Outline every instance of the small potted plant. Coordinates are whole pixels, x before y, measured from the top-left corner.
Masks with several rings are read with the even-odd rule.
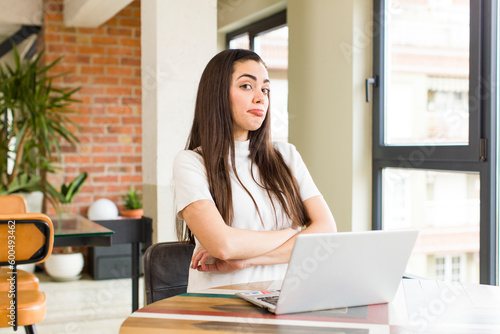
[[[84,258],[82,253],[76,251],[71,247],[56,247],[53,251],[51,256],[45,261],[45,269],[52,278],[57,281],[67,281],[80,279],[84,264]],[[67,184],[63,183],[59,191],[47,182],[47,191],[50,195],[51,201],[60,215],[67,214],[71,214],[71,208],[74,198],[81,189],[88,176],[87,172],[83,172]]]
[[[52,203],[55,207],[56,211],[60,213],[71,213],[72,204],[74,199],[83,186],[88,176],[88,173],[84,171],[71,181],[67,184],[63,183],[59,191],[53,187],[50,183],[46,182],[47,191],[50,196]]]
[[[124,210],[121,210],[120,213],[121,216],[138,218],[142,217],[143,213],[141,198],[140,194],[138,194],[137,189],[135,189],[133,185],[131,185],[129,191],[122,197],[125,202],[124,205]]]

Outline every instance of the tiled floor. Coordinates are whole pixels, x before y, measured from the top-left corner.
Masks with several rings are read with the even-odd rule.
[[[37,273],[40,279],[40,290],[45,293],[47,300],[47,314],[45,320],[36,325],[38,334],[117,334],[121,324],[131,312],[131,279],[117,279],[96,281],[85,275],[81,280],[70,282],[54,282],[45,273]],[[141,279],[139,288],[140,294],[140,308],[143,304],[143,279]],[[11,328],[1,328],[0,334],[9,333],[15,333]],[[17,333],[24,333],[24,328],[19,328]]]

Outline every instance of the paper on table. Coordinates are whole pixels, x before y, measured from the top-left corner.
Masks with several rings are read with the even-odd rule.
[[[280,290],[283,282],[282,280],[277,280],[275,281],[269,281],[255,282],[239,284],[235,284],[226,286],[218,287],[197,291],[197,293],[216,294],[234,294],[238,292],[245,291],[250,291],[273,290]]]

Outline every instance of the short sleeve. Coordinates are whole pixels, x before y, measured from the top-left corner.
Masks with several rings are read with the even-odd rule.
[[[273,142],[274,146],[282,155],[285,161],[289,167],[292,171],[298,183],[301,196],[302,200],[304,201],[310,198],[321,195],[312,178],[308,170],[299,153],[293,144],[288,143],[284,142]]]
[[[210,193],[206,174],[206,170],[203,162],[203,158],[198,153],[187,150],[178,153],[174,162],[173,174],[175,193],[176,210],[178,217],[182,219],[182,215],[178,214],[188,205],[199,200],[207,199],[214,201]]]

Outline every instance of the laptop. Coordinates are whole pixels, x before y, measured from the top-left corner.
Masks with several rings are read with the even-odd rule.
[[[275,314],[282,314],[358,306],[391,302],[394,297],[406,268],[407,263],[418,235],[418,230],[393,230],[385,231],[349,232],[316,234],[301,234],[297,236],[285,276],[280,290],[272,291],[237,292],[236,295]]]

